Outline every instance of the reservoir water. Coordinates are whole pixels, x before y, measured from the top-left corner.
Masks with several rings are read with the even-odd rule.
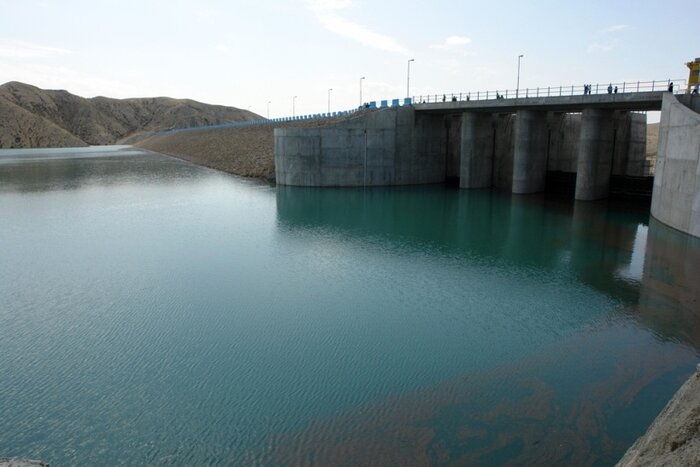
[[[700,242],[651,220],[647,206],[620,202],[579,203],[550,196],[515,196],[487,190],[466,191],[440,186],[340,189],[273,187],[127,147],[66,150],[0,151],[0,455],[38,458],[56,465],[466,465],[611,465],[639,436],[694,369],[700,355]]]

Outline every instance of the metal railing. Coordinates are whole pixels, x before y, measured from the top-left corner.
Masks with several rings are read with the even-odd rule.
[[[571,96],[576,95],[611,94],[623,94],[643,92],[668,91],[670,83],[673,83],[673,94],[684,94],[688,92],[686,79],[669,79],[663,80],[624,82],[614,82],[601,84],[554,86],[531,88],[493,90],[419,95],[412,98],[414,104],[447,102],[454,101],[488,100],[505,99],[551,97]],[[585,91],[588,85],[590,91]]]

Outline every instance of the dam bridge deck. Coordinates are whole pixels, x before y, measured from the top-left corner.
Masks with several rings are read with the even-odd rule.
[[[582,95],[505,98],[482,100],[450,100],[443,102],[422,103],[418,101],[414,102],[413,107],[417,112],[446,113],[479,112],[498,113],[514,113],[520,110],[551,111],[555,112],[578,113],[586,109],[604,109],[626,111],[657,111],[661,109],[663,95],[669,91],[648,91],[646,92],[636,92],[612,94],[590,94]]]

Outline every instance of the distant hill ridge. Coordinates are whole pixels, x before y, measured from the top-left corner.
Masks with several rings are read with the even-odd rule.
[[[0,148],[66,147],[94,145],[115,144],[127,138],[131,141],[138,140],[141,133],[147,134],[155,130],[167,128],[179,128],[219,124],[228,122],[256,120],[262,118],[251,112],[233,107],[205,104],[187,99],[176,99],[165,97],[118,99],[103,97],[85,98],[74,95],[64,90],[44,90],[34,86],[18,82],[8,82],[0,86]]]

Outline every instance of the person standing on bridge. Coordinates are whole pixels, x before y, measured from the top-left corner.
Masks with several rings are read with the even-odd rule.
[[[672,82],[670,82],[668,88],[668,92],[669,92],[673,93],[674,83]]]
[[[618,86],[615,86],[614,89],[614,94],[617,94],[618,92]]]
[[[613,88],[611,83],[610,83],[607,89],[608,94],[612,94]]]

